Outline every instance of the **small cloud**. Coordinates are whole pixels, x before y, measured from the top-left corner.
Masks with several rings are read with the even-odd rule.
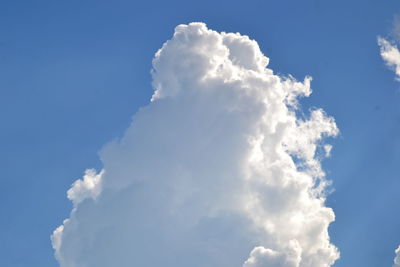
[[[332,145],[328,144],[326,144],[325,146],[324,144],[325,155],[326,157],[330,157],[331,155]]]
[[[395,260],[394,258],[394,263],[393,267],[400,267],[400,245],[395,251],[396,255]]]
[[[380,53],[387,66],[395,72],[396,76],[396,80],[400,80],[400,52],[397,46],[388,40],[384,38],[380,37],[378,37],[378,44],[380,47]]]

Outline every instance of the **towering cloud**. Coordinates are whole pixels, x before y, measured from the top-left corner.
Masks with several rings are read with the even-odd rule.
[[[334,219],[334,212],[325,205],[325,189],[328,184],[320,165],[320,160],[330,153],[331,146],[325,143],[324,138],[339,134],[334,120],[319,109],[312,110],[308,116],[300,116],[298,98],[311,95],[310,77],[300,82],[291,77],[279,77],[267,68],[269,59],[262,54],[256,42],[243,35],[232,33],[220,33],[210,30],[202,22],[176,26],[173,38],[165,43],[153,60],[153,80],[154,94],[149,105],[139,110],[122,138],[107,145],[100,153],[104,168],[101,172],[87,171],[83,179],[74,183],[68,194],[74,205],[70,216],[51,236],[57,259],[62,267],[141,266],[208,267],[259,266],[320,267],[331,266],[339,256],[338,250],[329,241],[328,226]]]
[[[388,66],[395,71],[397,81],[398,80],[400,80],[400,52],[396,45],[395,45],[391,43],[387,40],[383,38],[379,37],[378,38],[378,43],[380,47],[380,53],[383,59]]]

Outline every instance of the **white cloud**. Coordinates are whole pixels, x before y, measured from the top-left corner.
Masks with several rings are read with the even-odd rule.
[[[289,243],[288,247],[284,249],[284,252],[280,252],[269,249],[265,249],[264,247],[257,247],[253,249],[250,255],[249,260],[248,258],[242,267],[267,267],[265,266],[272,267],[296,267],[300,266],[301,260],[301,247],[297,241],[293,241]]]
[[[396,256],[394,260],[394,264],[393,267],[399,267],[400,265],[400,246],[395,250]]]
[[[68,199],[70,199],[76,207],[79,203],[88,198],[96,199],[99,194],[100,194],[101,190],[101,179],[104,173],[104,169],[97,175],[96,170],[92,169],[85,170],[85,174],[82,180],[76,180],[71,187],[67,192]]]
[[[153,84],[155,91],[151,103],[137,113],[122,139],[109,144],[100,152],[105,171],[98,174],[88,173],[70,189],[68,196],[75,204],[70,216],[53,234],[52,241],[58,261],[62,267],[87,266],[172,266],[176,267],[219,266],[284,266],[317,267],[331,266],[339,256],[339,252],[329,239],[328,226],[334,219],[334,212],[324,204],[326,180],[320,165],[321,152],[326,146],[324,138],[338,133],[334,120],[319,109],[312,111],[308,120],[296,117],[297,98],[311,94],[309,77],[303,82],[277,76],[267,66],[269,59],[262,54],[256,42],[239,34],[210,31],[202,22],[176,26],[173,38],[165,43],[153,60]]]
[[[383,38],[379,37],[378,38],[378,43],[380,47],[380,53],[383,59],[388,66],[392,69],[393,69],[397,77],[398,78],[395,79],[400,80],[400,52],[396,45],[395,45],[391,43],[387,40]]]

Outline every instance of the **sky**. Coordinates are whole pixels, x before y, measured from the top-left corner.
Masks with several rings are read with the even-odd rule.
[[[94,259],[84,257],[91,250],[95,256],[105,255],[101,245],[90,247],[89,242],[108,242],[116,247],[107,252],[121,260],[120,266],[132,266],[122,248],[130,247],[147,253],[151,250],[129,240],[155,217],[164,222],[146,229],[154,234],[141,236],[138,240],[160,241],[159,247],[172,247],[170,251],[151,258],[166,259],[178,251],[186,251],[182,264],[195,260],[197,266],[214,266],[200,261],[203,255],[191,254],[192,249],[211,245],[202,239],[203,233],[221,234],[218,253],[230,243],[245,244],[228,248],[237,266],[297,266],[300,251],[310,263],[302,262],[299,266],[318,266],[318,258],[306,244],[313,242],[326,249],[323,264],[337,266],[392,266],[400,243],[400,215],[398,211],[400,180],[400,84],[396,77],[397,53],[383,54],[399,42],[396,32],[400,4],[399,0],[377,1],[208,1],[99,1],[1,1],[0,6],[0,167],[0,206],[2,217],[0,221],[0,266],[9,266],[94,266]],[[265,158],[278,158],[291,177],[275,175],[290,184],[300,180],[305,182],[285,198],[281,183],[266,187],[246,182],[246,193],[240,172],[250,170],[252,181],[259,182],[255,169],[268,173],[274,171],[257,162],[234,168],[253,147],[244,141],[243,134],[261,137],[273,143],[260,149]],[[302,198],[299,217],[318,211],[317,220],[322,229],[320,234],[299,234],[308,224],[307,220],[297,226],[300,232],[287,236],[278,229],[256,234],[244,226],[267,221],[272,228],[293,211],[293,207],[279,206],[298,192],[312,190],[311,178],[331,181],[331,185],[322,184],[326,193]],[[213,219],[201,220],[200,228],[187,227],[199,243],[188,244],[183,233],[173,246],[163,243],[171,233],[168,222],[180,223],[201,214]],[[205,194],[193,193],[195,205],[182,210],[183,219],[163,213],[176,194],[173,190],[161,195],[168,186],[190,195],[190,188],[196,188]],[[234,45],[207,47],[205,55],[196,53],[216,38],[226,38],[221,32],[234,33],[244,54],[228,61],[224,48],[234,54]],[[266,204],[278,200],[277,209],[254,205],[244,211],[230,196],[248,197],[247,193],[266,196]],[[204,69],[217,71],[198,55],[232,62],[205,85],[197,79]],[[201,37],[175,38],[176,25],[203,22]],[[62,241],[65,248],[53,249],[50,237],[66,218],[82,222],[79,227],[65,226]],[[230,87],[234,94],[207,95],[199,92],[217,92],[218,85],[231,71],[241,77]],[[192,182],[164,179],[158,183],[131,181],[132,176],[194,177]],[[273,137],[268,127],[281,120],[289,123],[281,139]],[[313,144],[332,144],[329,157],[314,155]],[[277,115],[264,120],[261,98],[280,107],[264,113]],[[251,75],[255,75],[265,87],[283,93],[287,100],[265,93]],[[124,242],[116,243],[114,238],[134,224],[133,230]],[[210,137],[206,152],[191,154]],[[215,120],[217,112],[223,119],[216,124],[224,127],[209,126],[207,122]],[[93,225],[100,238],[89,236],[82,241]],[[213,184],[212,176],[221,177],[220,184],[231,185],[227,188]],[[238,98],[244,88],[253,88],[248,97]],[[289,151],[270,148],[284,141]],[[213,263],[224,264],[225,260],[212,254]],[[288,98],[299,101],[285,111]],[[192,28],[176,28],[185,34],[196,30]],[[185,40],[200,48],[192,52]],[[303,170],[293,169],[291,163],[302,164]],[[121,218],[131,208],[134,215]],[[267,73],[265,60],[260,51],[269,59]],[[83,177],[87,169],[85,181],[73,183]],[[307,76],[312,76],[310,92]],[[225,236],[232,232],[237,234],[230,239]],[[236,111],[229,114],[222,106]],[[296,154],[294,162],[286,156]],[[307,146],[295,142],[303,139]],[[236,177],[226,181],[222,177]],[[243,35],[258,43],[250,42]],[[162,47],[163,53],[155,54]]]

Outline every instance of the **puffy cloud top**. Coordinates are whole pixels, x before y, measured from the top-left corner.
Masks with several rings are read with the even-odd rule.
[[[80,179],[74,182],[71,188],[67,192],[68,199],[70,199],[76,207],[79,203],[88,198],[96,199],[99,194],[100,194],[101,190],[101,179],[104,173],[103,169],[98,175],[94,169],[89,169],[85,171],[85,174],[82,180]]]
[[[248,267],[263,266],[330,267],[340,255],[329,239],[328,226],[334,219],[333,210],[325,206],[325,189],[328,183],[320,166],[320,159],[330,152],[331,146],[324,143],[324,138],[339,134],[334,120],[319,109],[312,110],[309,118],[301,118],[295,114],[299,106],[297,99],[311,94],[309,76],[302,82],[277,76],[267,67],[269,60],[260,50],[256,42],[240,34],[214,32],[201,23],[177,26],[171,40],[167,41],[155,55],[152,72],[154,92],[151,103],[138,112],[122,138],[105,146],[101,153],[104,170],[98,174],[90,170],[68,190],[68,196],[75,204],[70,216],[53,234],[52,241],[57,259],[62,267],[87,266],[172,266],[176,267],[199,266],[222,267],[241,266]]]

